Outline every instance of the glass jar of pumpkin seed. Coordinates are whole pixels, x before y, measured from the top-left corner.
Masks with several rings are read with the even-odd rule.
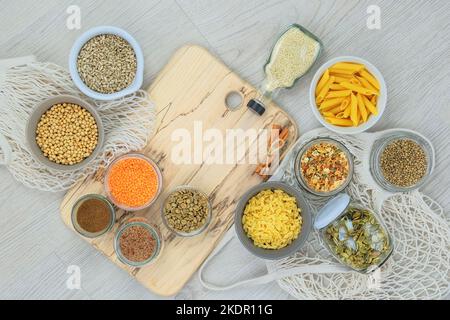
[[[270,56],[264,67],[265,78],[255,98],[251,99],[247,105],[250,109],[260,115],[264,114],[267,105],[278,93],[283,88],[288,89],[292,88],[298,79],[299,79],[309,71],[319,56],[322,50],[322,43],[317,37],[303,27],[297,24],[292,24],[279,38],[273,48]]]
[[[314,227],[319,230],[321,236],[324,243],[331,253],[338,261],[356,271],[364,273],[372,272],[384,264],[391,255],[393,251],[393,242],[386,228],[382,222],[374,212],[350,201],[350,197],[346,194],[341,193],[332,199],[319,211],[314,223]]]

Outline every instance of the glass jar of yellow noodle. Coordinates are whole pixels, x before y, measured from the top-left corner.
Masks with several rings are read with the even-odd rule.
[[[318,38],[300,25],[293,24],[281,35],[277,41],[267,62],[264,67],[265,79],[258,92],[256,97],[248,102],[247,106],[261,116],[265,112],[266,106],[282,88],[292,88],[298,79],[299,79],[309,71],[319,56],[322,50],[322,43]]]

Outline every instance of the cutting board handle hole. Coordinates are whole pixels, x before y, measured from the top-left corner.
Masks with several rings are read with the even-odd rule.
[[[241,93],[240,93],[236,91],[230,91],[225,98],[225,103],[226,107],[232,111],[237,109],[241,107],[243,103],[244,98]]]

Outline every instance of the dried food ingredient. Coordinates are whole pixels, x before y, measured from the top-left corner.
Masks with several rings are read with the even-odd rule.
[[[320,50],[320,43],[310,37],[297,27],[292,27],[283,34],[277,42],[272,52],[270,62],[266,65],[265,70],[267,76],[266,83],[266,90],[271,91],[277,88],[289,87],[293,85],[295,80],[307,72],[316,60]]]
[[[98,143],[98,128],[94,117],[84,108],[76,104],[68,103],[60,103],[54,105],[42,115],[37,125],[36,134],[36,142],[46,158],[55,163],[66,165],[73,165],[79,163],[91,155]]]
[[[380,168],[385,179],[391,184],[402,187],[410,187],[415,185],[426,175],[428,167],[427,157],[423,148],[418,144],[412,140],[408,139],[398,139],[388,144],[383,151],[380,158]]]
[[[165,218],[170,227],[177,231],[187,233],[193,232],[203,227],[207,221],[209,213],[209,208],[208,197],[204,194],[196,190],[187,188],[185,189],[177,190],[170,194],[165,202],[164,211]]]
[[[81,203],[78,207],[76,213],[76,220],[79,226],[84,230],[91,233],[97,233],[102,231],[109,227],[112,218],[110,205],[103,200],[92,198],[88,198]]]
[[[345,183],[349,175],[350,165],[347,155],[343,150],[333,143],[323,142],[319,142],[309,147],[301,156],[300,163],[301,176],[308,187],[317,192],[330,192],[335,190]]]
[[[108,94],[120,91],[128,87],[133,82],[136,75],[137,65],[136,55],[132,47],[126,40],[119,36],[112,34],[102,34],[94,37],[85,43],[81,49],[77,58],[77,67],[78,73],[82,81],[91,89],[99,93]]]
[[[389,237],[374,215],[370,211],[357,208],[349,208],[345,214],[338,220],[334,222],[325,229],[325,239],[332,252],[345,264],[358,271],[364,271],[373,266],[377,267],[386,259],[392,250]]]
[[[107,179],[108,188],[113,200],[118,204],[133,208],[143,206],[151,201],[156,195],[158,193],[160,181],[156,169],[147,161],[138,157],[130,157],[121,159],[111,165]]]
[[[121,253],[124,257],[130,261],[137,262],[142,262],[150,258],[153,254],[156,249],[157,244],[156,240],[147,228],[139,225],[131,225],[124,230],[120,236],[119,241],[120,249]]]
[[[296,198],[279,189],[272,190],[267,188],[266,190],[261,191],[250,199],[245,207],[242,219],[243,228],[249,238],[253,240],[255,246],[266,249],[280,249],[287,246],[297,239],[301,229],[302,223],[301,210],[297,204]]]

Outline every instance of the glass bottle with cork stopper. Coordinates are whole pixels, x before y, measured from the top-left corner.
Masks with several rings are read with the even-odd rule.
[[[299,79],[309,71],[319,56],[322,50],[322,43],[316,36],[298,24],[293,24],[281,35],[277,41],[267,62],[264,67],[265,78],[256,96],[248,102],[247,107],[260,115],[264,113],[267,105],[278,93],[283,88],[290,89],[296,82]]]

